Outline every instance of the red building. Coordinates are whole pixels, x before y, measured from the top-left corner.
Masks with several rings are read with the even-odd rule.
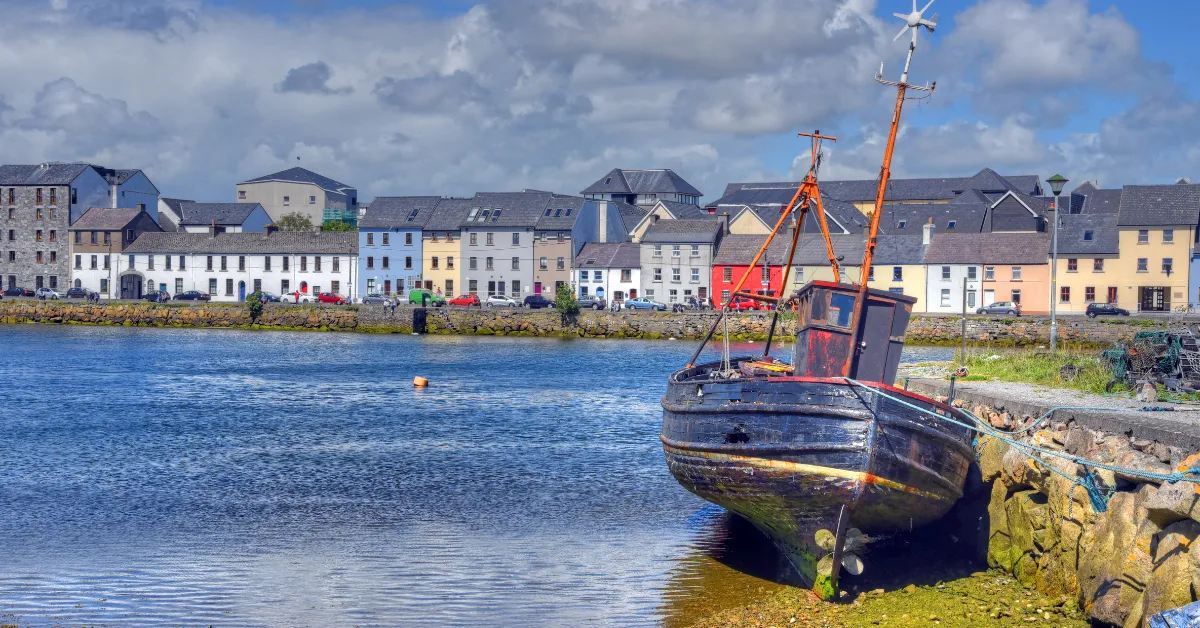
[[[722,240],[713,261],[712,272],[712,296],[718,308],[731,298],[733,290],[766,240],[767,235],[727,235]],[[783,267],[787,260],[787,251],[791,238],[790,234],[781,233],[776,238],[742,288],[746,292],[777,297],[781,292],[783,277]]]

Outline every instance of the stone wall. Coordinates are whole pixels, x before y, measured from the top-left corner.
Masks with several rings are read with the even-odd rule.
[[[1142,627],[1152,614],[1200,600],[1200,502],[1200,486],[1186,482],[1160,482],[1100,469],[1092,470],[1104,492],[1113,491],[1104,512],[1095,510],[1086,490],[1074,481],[1083,475],[1082,468],[1069,460],[1043,455],[1046,465],[1033,462],[1028,456],[995,437],[984,436],[976,443],[979,465],[969,483],[965,502],[986,503],[987,535],[985,548],[989,565],[1009,571],[1023,585],[1076,605],[1098,625]],[[1086,459],[1162,474],[1188,470],[1200,464],[1200,455],[1166,443],[1098,431],[1069,420],[1046,425],[1019,440]],[[1002,407],[976,406],[971,409],[999,428],[1030,426],[1034,417],[1009,415]]]
[[[214,304],[193,305],[138,303],[120,303],[97,305],[62,301],[4,300],[0,305],[0,323],[27,323],[216,328],[254,328],[292,330],[353,331],[357,326],[357,312],[350,309],[307,306],[267,306],[257,321],[252,320],[248,310],[239,304],[224,305]]]
[[[1036,346],[1049,344],[1050,322],[1048,317],[1027,317],[997,318],[971,315],[967,320],[967,343],[1000,346]],[[1060,316],[1058,320],[1059,343],[1092,346],[1106,346],[1118,340],[1130,338],[1136,332],[1163,328],[1163,321],[1151,319],[1107,318],[1090,319],[1083,316]],[[961,317],[938,315],[914,315],[908,329],[907,340],[919,344],[952,344],[960,339],[962,334]]]

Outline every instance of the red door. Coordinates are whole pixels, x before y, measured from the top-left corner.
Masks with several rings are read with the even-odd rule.
[[[389,294],[392,292],[391,288],[391,284],[392,284],[391,280],[385,280],[384,285],[384,292],[385,294]]]
[[[533,290],[534,295],[541,295],[542,293],[542,283],[540,282],[535,282],[534,287],[534,292]]]

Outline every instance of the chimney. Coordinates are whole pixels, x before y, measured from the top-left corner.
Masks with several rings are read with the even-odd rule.
[[[215,219],[210,225],[208,232],[210,238],[215,238],[217,231],[215,223]]]
[[[608,225],[608,201],[597,201],[596,203],[598,214],[598,241],[604,243],[608,241],[607,233]]]
[[[922,237],[923,245],[930,245],[935,229],[933,218],[931,216],[927,223],[923,227],[923,233]]]

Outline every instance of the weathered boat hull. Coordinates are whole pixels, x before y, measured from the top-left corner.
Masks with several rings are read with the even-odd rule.
[[[684,487],[705,499],[745,517],[771,537],[789,556],[801,577],[821,594],[832,595],[830,584],[817,577],[816,563],[825,552],[815,545],[816,530],[834,529],[841,506],[846,506],[851,524],[869,534],[911,529],[942,517],[960,497],[972,455],[968,430],[927,415],[876,393],[877,389],[913,405],[965,421],[961,413],[927,398],[880,384],[865,389],[840,378],[768,377],[709,380],[705,374],[718,366],[709,364],[673,373],[663,400],[664,418],[661,437],[670,471]]]

